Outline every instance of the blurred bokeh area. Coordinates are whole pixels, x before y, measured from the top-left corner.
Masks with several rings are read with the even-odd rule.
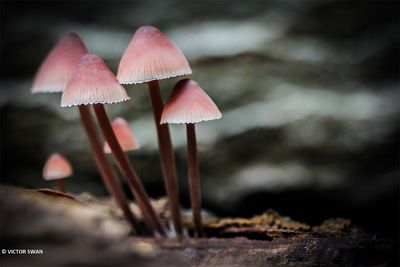
[[[114,72],[131,36],[139,26],[146,24],[155,26],[168,35],[186,55],[193,69],[191,77],[197,81],[217,104],[223,114],[222,119],[197,125],[204,208],[220,216],[248,216],[272,209],[300,221],[317,224],[330,217],[345,217],[369,231],[398,237],[399,210],[399,3],[395,1],[336,1],[168,1],[98,2],[94,1],[38,2],[7,2],[1,1],[1,79],[0,102],[1,128],[1,184],[31,188],[54,186],[42,180],[42,168],[47,157],[55,151],[64,154],[74,167],[74,175],[65,182],[69,192],[76,193],[87,191],[99,195],[107,194],[90,154],[90,150],[76,108],[60,108],[60,94],[30,94],[34,73],[46,55],[60,38],[71,31],[79,34],[89,49],[103,57]],[[146,84],[125,86],[132,101],[106,106],[111,119],[121,116],[128,120],[141,146],[129,156],[150,195],[156,198],[165,194],[159,163],[155,128]],[[187,187],[186,138],[184,125],[171,125],[179,177],[182,206],[190,207]],[[178,78],[160,81],[165,101]]]

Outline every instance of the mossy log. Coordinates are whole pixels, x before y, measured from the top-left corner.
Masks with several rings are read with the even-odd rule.
[[[351,224],[350,220],[340,218],[327,220],[320,226],[311,227],[306,224],[293,221],[272,211],[252,218],[213,218],[205,220],[204,225],[207,238],[185,238],[179,242],[175,238],[157,239],[147,236],[131,236],[128,224],[121,218],[122,214],[109,199],[99,199],[88,194],[76,196],[63,195],[50,190],[26,190],[2,187],[1,194],[1,266],[160,266],[390,266],[398,264],[398,243],[394,240],[390,240],[366,233]],[[153,202],[160,215],[167,221],[168,217],[165,199]],[[191,233],[191,226],[189,217],[185,217],[186,230]],[[43,250],[42,254],[28,254],[28,249]],[[140,216],[137,207],[132,203],[133,210]],[[13,249],[19,249],[15,255]]]

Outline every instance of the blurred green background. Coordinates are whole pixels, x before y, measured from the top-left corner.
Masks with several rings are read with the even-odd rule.
[[[58,40],[68,32],[75,32],[81,36],[88,49],[101,55],[115,73],[120,58],[132,35],[139,26],[146,24],[155,26],[168,35],[186,55],[193,69],[192,78],[198,81],[219,107],[224,116],[221,120],[197,124],[204,207],[219,215],[248,216],[272,208],[283,214],[311,224],[321,223],[325,218],[338,216],[347,217],[368,230],[398,237],[399,210],[399,3],[395,1],[374,2],[360,1],[145,1],[120,2],[116,1],[24,2],[1,1],[1,79],[0,102],[1,128],[1,183],[31,188],[54,186],[40,178],[44,161],[53,152],[62,153],[70,160],[75,170],[74,176],[66,181],[67,190],[74,193],[87,191],[100,195],[107,194],[91,158],[85,134],[80,124],[76,108],[59,108],[60,94],[30,94],[33,77],[40,63]],[[132,101],[106,106],[111,118],[122,116],[128,120],[142,148],[128,154],[151,196],[162,196],[164,191],[159,164],[155,130],[147,88],[143,85],[125,87]],[[183,206],[189,207],[186,175],[185,128],[179,124],[171,127],[176,156]],[[161,81],[165,101],[179,78]]]

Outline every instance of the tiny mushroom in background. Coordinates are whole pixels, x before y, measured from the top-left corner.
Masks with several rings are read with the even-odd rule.
[[[136,139],[126,120],[120,117],[119,117],[115,119],[114,119],[111,125],[117,139],[123,151],[127,152],[128,151],[135,150],[141,147],[138,144]],[[111,149],[108,144],[105,140],[104,147],[104,152],[108,154],[112,152]]]
[[[63,92],[72,74],[75,70],[83,55],[87,53],[85,45],[77,34],[72,33],[67,35],[62,39],[58,43],[51,51],[41,65],[35,77],[32,89],[32,93]],[[114,196],[117,202],[123,211],[125,216],[132,226],[135,231],[139,232],[140,227],[136,219],[129,206],[126,198],[111,167],[102,151],[101,145],[96,133],[94,123],[88,109],[83,106],[80,109],[81,120],[92,147],[92,153],[98,168],[105,184],[110,193]]]
[[[170,97],[163,110],[161,121],[162,124],[167,123],[186,124],[187,134],[188,173],[190,196],[193,213],[193,222],[198,236],[202,234],[201,209],[201,200],[200,179],[197,152],[195,129],[195,123],[218,119],[223,117],[218,108],[212,100],[194,80],[184,79],[177,83]]]
[[[130,99],[125,90],[118,82],[113,73],[101,58],[96,54],[90,53],[83,56],[75,71],[72,75],[62,95],[61,106],[65,107],[78,106],[80,111],[87,109],[87,105],[93,105],[101,129],[121,170],[124,174],[130,187],[141,210],[146,224],[154,233],[158,233],[165,236],[165,231],[160,220],[151,204],[148,196],[139,178],[122,149],[113,131],[103,104],[117,103]],[[98,152],[104,156],[103,151]]]
[[[61,155],[57,153],[53,153],[47,160],[44,166],[43,171],[43,178],[48,181],[52,180],[56,181],[58,191],[65,193],[64,180],[66,178],[72,175],[73,173],[73,169],[71,165],[66,158]]]
[[[179,202],[179,195],[175,163],[171,139],[168,125],[160,125],[161,114],[163,109],[163,101],[160,90],[158,80],[179,76],[191,74],[192,71],[187,60],[179,48],[166,36],[156,28],[151,26],[142,26],[137,30],[133,36],[120,61],[117,77],[121,84],[135,84],[148,82],[149,89],[157,131],[161,166],[167,193],[170,204],[172,218],[175,230],[178,238],[182,238],[182,226]]]

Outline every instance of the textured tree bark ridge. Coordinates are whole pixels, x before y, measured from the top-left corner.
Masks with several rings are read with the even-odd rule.
[[[272,211],[250,218],[229,218],[219,219],[215,218],[204,220],[204,228],[207,238],[185,238],[180,242],[173,238],[159,238],[131,236],[129,224],[123,220],[122,212],[108,198],[100,199],[86,193],[76,196],[71,196],[50,190],[31,190],[12,188],[2,186],[0,197],[1,219],[1,249],[43,249],[44,253],[40,255],[17,255],[1,254],[0,266],[63,266],[232,266],[392,266],[398,264],[398,240],[391,240],[363,232],[360,228],[352,225],[350,220],[338,218],[326,220],[322,225],[311,227],[304,223],[293,221]],[[162,199],[152,203],[162,219],[167,220],[169,216],[169,210],[166,201]],[[185,230],[193,231],[189,213],[183,215]],[[133,211],[141,218],[140,211],[135,204],[131,203]]]
[[[352,237],[318,237],[310,235],[302,235],[289,238],[275,238],[271,241],[250,240],[246,238],[234,238],[230,239],[222,238],[212,238],[195,240],[191,239],[179,244],[166,243],[161,244],[161,255],[157,256],[160,259],[174,256],[185,261],[183,266],[299,266],[373,266],[381,264],[383,265],[387,264],[391,265],[390,258],[394,259],[395,255],[393,248],[394,244],[389,241],[378,240],[368,235],[360,236],[356,238]]]

